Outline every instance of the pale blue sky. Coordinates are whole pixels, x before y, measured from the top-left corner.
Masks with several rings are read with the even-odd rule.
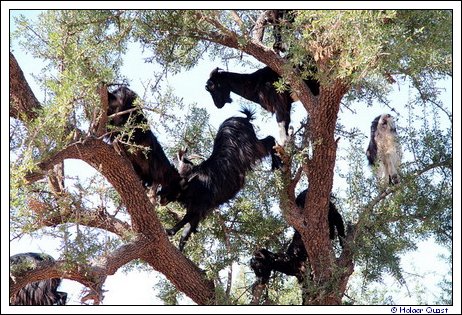
[[[169,78],[169,82],[179,96],[184,97],[184,104],[195,103],[206,108],[211,115],[211,121],[216,128],[225,119],[238,113],[239,98],[232,94],[233,104],[228,104],[221,110],[216,109],[209,94],[205,90],[204,86],[211,70],[217,66],[224,67],[218,60],[213,62],[203,62],[188,72]],[[135,273],[128,276],[119,273],[109,277],[105,285],[106,290],[104,305],[125,304],[158,304],[152,288],[155,284],[154,270],[152,273]],[[429,273],[427,282],[429,297],[436,289],[434,281],[439,278],[438,274],[444,275],[446,267],[436,257],[436,253],[442,252],[441,248],[430,242],[423,242],[417,251],[403,257],[403,262],[407,267],[409,272],[413,272],[411,265],[415,265],[418,272],[423,274]],[[152,65],[143,63],[139,48],[132,47],[128,55],[122,73],[130,78],[131,88],[141,95],[144,91],[142,83],[150,79]],[[368,138],[371,120],[384,112],[388,112],[387,108],[376,105],[362,110],[354,115],[347,111],[342,111],[339,115],[340,123],[350,127],[358,127]],[[11,243],[11,254],[27,251],[45,251],[58,258],[56,242],[41,240],[25,240],[18,242]],[[39,72],[42,66],[37,60],[33,60],[30,54],[26,54],[13,43],[12,49],[17,59],[34,91],[39,98],[40,93],[33,81],[31,74]],[[399,114],[398,125],[406,121],[406,110],[402,107],[409,97],[405,86],[401,86],[399,91],[390,98],[392,107],[396,108]],[[266,123],[258,119],[254,123],[260,127],[259,136],[270,134],[278,138],[275,118],[271,117]],[[78,303],[79,298],[79,287],[69,281],[61,287],[70,294],[70,304]],[[91,168],[85,165],[66,162],[66,174],[71,175],[82,174],[84,168],[91,172]],[[455,231],[454,238],[460,245],[460,198],[456,208],[454,222]],[[304,113],[301,104],[296,104],[292,119],[292,125],[297,126]],[[452,109],[450,84],[446,86],[449,90],[444,97],[446,106]],[[397,300],[404,304],[417,302],[400,293]],[[2,228],[8,219],[4,217],[6,206],[2,197]],[[460,252],[458,258],[456,252],[454,266],[458,266],[460,276]],[[3,122],[2,127],[2,150],[6,142]],[[250,72],[250,69],[233,68],[229,71],[242,72]],[[4,60],[5,47],[2,35],[2,65]],[[6,259],[5,246],[2,246],[2,263]],[[455,123],[455,136],[459,136],[460,126]],[[336,180],[334,188],[341,188],[341,180]],[[460,112],[454,116],[455,122],[460,121]],[[459,142],[455,141],[454,148],[460,152]],[[455,158],[456,164],[460,164],[460,153]],[[134,292],[135,287],[137,294],[127,297],[127,293]],[[6,91],[4,87],[5,81],[2,76],[2,91]],[[460,101],[460,91],[456,91],[456,96]],[[3,164],[4,159],[2,154],[2,170],[6,170]],[[364,139],[364,148],[366,148],[368,139]],[[2,287],[3,289],[3,272],[6,268],[2,268]],[[3,293],[8,291],[2,289],[2,303],[3,305]],[[5,238],[2,232],[2,245]],[[2,97],[2,104],[7,104]],[[461,175],[455,171],[456,177]],[[454,248],[459,248],[455,242]],[[2,7],[2,21],[4,11]],[[4,182],[2,173],[2,187]],[[27,12],[33,14],[37,12]]]

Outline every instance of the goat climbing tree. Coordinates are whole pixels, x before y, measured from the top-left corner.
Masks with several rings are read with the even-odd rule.
[[[414,249],[418,239],[433,236],[438,243],[452,247],[452,106],[443,102],[437,84],[452,77],[452,12],[447,10],[383,10],[327,11],[291,10],[290,17],[275,21],[273,10],[114,10],[78,11],[44,11],[36,23],[20,17],[16,22],[19,27],[12,39],[47,64],[38,81],[45,91],[46,101],[40,102],[30,87],[14,55],[10,51],[10,131],[10,150],[12,154],[10,192],[11,238],[30,233],[45,233],[50,229],[60,231],[64,250],[60,261],[16,277],[10,288],[10,296],[26,282],[51,277],[63,277],[80,282],[89,289],[83,300],[103,301],[104,280],[126,264],[139,260],[165,276],[167,283],[160,295],[169,303],[178,303],[176,297],[167,299],[170,284],[200,305],[262,303],[240,292],[233,276],[233,262],[246,263],[256,247],[280,247],[287,241],[286,228],[293,227],[300,232],[308,254],[308,274],[302,297],[296,302],[311,305],[340,305],[344,297],[353,271],[359,268],[365,281],[374,281],[387,272],[404,282],[398,255]],[[173,206],[161,207],[151,202],[127,159],[113,146],[103,141],[105,129],[98,127],[106,121],[104,92],[108,84],[122,83],[129,77],[136,79],[136,73],[121,73],[121,66],[135,40],[153,56],[146,60],[162,69],[151,83],[157,98],[142,97],[146,111],[149,107],[173,140],[165,145],[171,154],[184,145],[205,155],[211,151],[210,138],[204,124],[208,116],[204,110],[193,107],[185,118],[178,109],[184,105],[169,91],[163,95],[160,83],[165,76],[185,71],[202,62],[205,52],[226,62],[246,63],[249,58],[269,66],[283,78],[277,85],[278,89],[289,89],[297,96],[306,112],[305,122],[289,144],[279,150],[286,167],[275,175],[258,176],[265,168],[258,168],[238,197],[208,218],[184,255],[177,250],[163,230],[182,209]],[[340,109],[359,111],[368,110],[364,104],[373,101],[388,105],[386,97],[394,85],[407,83],[415,93],[408,106],[409,126],[400,132],[404,148],[411,148],[413,159],[403,165],[403,182],[395,187],[378,187],[373,179],[365,176],[362,166],[365,156],[361,136],[338,125]],[[349,141],[348,168],[338,172],[346,178],[348,187],[343,188],[343,210],[350,222],[343,250],[336,250],[329,241],[327,218],[329,198],[334,186],[335,166],[339,159],[338,141]],[[97,174],[88,182],[74,183],[67,178],[63,162],[68,159],[78,159],[92,166]],[[303,211],[296,208],[295,197],[301,181],[308,181],[310,188]],[[303,80],[309,76],[316,78],[321,84],[319,96],[313,96]],[[285,51],[274,50],[273,27],[276,22],[280,25],[278,31]],[[449,127],[445,130],[438,124],[441,114]],[[226,285],[219,272],[228,269]],[[281,214],[274,214],[273,204],[280,206]],[[99,237],[104,231],[111,232],[110,237]],[[69,229],[73,229],[78,237],[70,237]],[[425,114],[411,115],[419,110]],[[204,89],[204,98],[210,97]]]

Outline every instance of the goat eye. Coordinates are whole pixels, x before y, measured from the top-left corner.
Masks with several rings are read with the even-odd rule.
[[[208,81],[206,85],[206,90],[209,91],[213,90],[214,88],[214,83],[212,81]]]

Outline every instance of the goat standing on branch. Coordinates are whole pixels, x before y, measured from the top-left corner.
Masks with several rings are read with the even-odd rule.
[[[170,163],[157,139],[147,125],[147,120],[140,109],[134,106],[134,102],[137,97],[136,93],[124,86],[108,93],[108,115],[110,119],[110,123],[117,128],[113,131],[109,130],[110,133],[109,138],[113,142],[122,132],[120,127],[128,127],[127,130],[122,130],[125,134],[118,140],[123,142],[123,148],[136,173],[142,181],[144,186],[160,185],[165,186],[179,179],[179,175],[174,166]]]
[[[230,92],[233,92],[250,101],[260,104],[263,108],[272,113],[275,113],[280,132],[280,141],[284,144],[287,140],[290,121],[291,104],[299,99],[288,91],[278,92],[274,84],[282,78],[268,66],[249,74],[243,74],[230,72],[226,72],[218,68],[215,69],[211,72],[210,77],[206,83],[206,89],[211,95],[216,107],[221,108],[227,103],[231,103]],[[305,82],[315,96],[319,95],[319,81],[312,79],[307,79]]]
[[[401,162],[401,152],[397,137],[396,127],[393,118],[390,114],[383,114],[378,116],[372,121],[371,128],[371,138],[366,153],[370,165],[372,166],[378,164],[378,176],[382,178],[390,184],[393,185],[398,184],[400,180],[399,177],[398,172]]]
[[[67,293],[58,291],[57,289],[61,283],[61,278],[52,278],[29,283],[18,291],[13,298],[11,302],[12,305],[66,305]],[[10,257],[10,269],[14,269],[23,270],[35,268],[37,264],[43,261],[55,261],[51,255],[34,253],[28,252],[30,253],[22,253],[14,255]],[[12,278],[12,274],[10,271],[10,281],[14,281],[14,275]]]
[[[186,209],[186,215],[172,228],[167,230],[168,235],[175,235],[178,230],[187,225],[180,239],[179,247],[182,251],[191,233],[196,232],[198,224],[215,208],[228,201],[234,197],[244,185],[246,173],[260,160],[271,154],[272,160],[272,169],[280,168],[281,163],[274,150],[275,140],[272,136],[259,140],[256,135],[252,124],[253,114],[245,108],[242,112],[248,117],[231,117],[224,121],[220,126],[214,141],[213,151],[210,157],[198,165],[193,165],[185,156],[186,151],[180,151],[178,155],[179,165],[178,169],[182,179],[179,184],[180,189],[163,188],[159,193],[162,205],[172,201],[179,201]]]

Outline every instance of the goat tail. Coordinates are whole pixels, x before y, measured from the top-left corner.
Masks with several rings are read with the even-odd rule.
[[[242,113],[246,115],[248,120],[250,121],[255,119],[255,111],[248,108],[243,108],[239,111]]]

